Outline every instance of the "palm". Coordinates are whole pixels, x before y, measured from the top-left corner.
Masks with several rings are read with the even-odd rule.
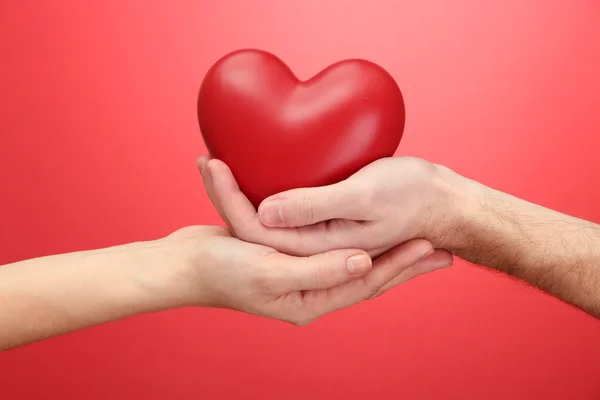
[[[166,239],[177,244],[178,251],[186,251],[191,257],[197,274],[188,275],[194,280],[191,284],[192,291],[203,293],[203,300],[210,299],[207,304],[213,307],[228,308],[262,316],[285,320],[297,324],[307,324],[325,313],[344,308],[371,297],[394,279],[409,279],[416,274],[407,267],[414,264],[430,246],[423,241],[396,249],[374,263],[372,270],[355,275],[349,274],[346,268],[346,259],[360,250],[349,249],[333,251],[311,257],[295,257],[281,253],[270,247],[246,242],[232,236],[227,229],[219,227],[197,227],[183,228]]]

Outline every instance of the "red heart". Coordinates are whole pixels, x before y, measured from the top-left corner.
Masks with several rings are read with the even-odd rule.
[[[229,54],[217,61],[204,78],[200,89],[198,101],[198,116],[200,128],[207,148],[212,157],[222,160],[230,167],[241,189],[255,206],[270,195],[293,188],[329,185],[345,179],[366,165],[380,158],[392,156],[400,143],[405,121],[405,112],[402,94],[394,79],[381,67],[365,60],[347,60],[335,63],[307,81],[300,81],[280,59],[269,53],[258,50],[240,50]]]

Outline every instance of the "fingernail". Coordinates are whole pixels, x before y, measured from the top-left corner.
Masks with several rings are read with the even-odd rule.
[[[202,156],[198,158],[197,163],[198,168],[202,176],[203,175],[204,177],[206,166],[207,161],[206,158],[208,157],[204,156]]]
[[[210,174],[209,169],[207,163],[202,163],[204,164],[199,165],[199,168],[201,176],[205,179],[206,179],[210,178]]]
[[[270,200],[265,203],[261,208],[259,216],[262,223],[268,226],[274,227],[279,226],[283,224],[283,220],[282,209],[279,202],[276,200]]]
[[[347,259],[347,263],[346,265],[347,269],[350,274],[361,274],[366,272],[370,270],[372,265],[372,261],[370,257],[364,254],[359,254],[350,257]]]

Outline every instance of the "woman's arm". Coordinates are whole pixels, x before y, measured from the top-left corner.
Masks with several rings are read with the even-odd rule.
[[[177,305],[177,299],[172,296],[172,287],[176,282],[177,271],[181,269],[178,258],[167,259],[164,245],[158,242],[136,243],[103,249],[37,258],[0,267],[0,350],[80,329],[142,313],[164,310]]]
[[[405,280],[437,267],[441,261],[425,257],[434,250],[430,242],[415,240],[399,246],[386,257],[382,257],[374,263],[365,251],[350,248],[326,252],[309,257],[293,257],[264,246],[244,242],[231,236],[228,230],[218,227],[195,226],[182,229],[162,239],[82,252],[44,257],[15,263],[0,268],[0,351],[54,336],[134,315],[188,306],[227,308],[302,325],[313,321],[322,315],[354,304],[371,297],[385,284],[400,276]],[[448,261],[441,260],[444,267]]]

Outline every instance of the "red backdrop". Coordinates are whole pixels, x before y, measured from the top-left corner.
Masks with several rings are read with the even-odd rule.
[[[2,0],[0,7],[0,264],[43,255],[155,238],[189,224],[222,224],[205,194],[194,161],[204,150],[194,111],[199,82],[212,63],[227,52],[244,47],[259,47],[277,54],[305,79],[328,64],[347,57],[363,57],[384,66],[399,81],[407,104],[407,125],[399,154],[426,158],[502,190],[570,214],[600,222],[600,157],[600,4],[597,0],[477,1],[320,0],[118,1],[36,1]],[[317,398],[596,399],[600,394],[600,323],[585,314],[520,283],[460,262],[455,267],[416,279],[381,298],[329,315],[305,329],[222,310],[184,309],[115,322],[0,354],[0,399],[67,399]]]

